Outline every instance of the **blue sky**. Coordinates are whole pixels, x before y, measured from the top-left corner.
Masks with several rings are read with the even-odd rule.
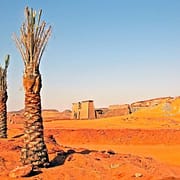
[[[9,53],[11,56],[10,66],[8,70],[8,110],[16,110],[24,108],[24,94],[22,82],[23,68],[23,63],[20,55],[12,39],[12,34],[15,33],[19,35],[19,29],[24,19],[24,8],[27,6],[37,9],[43,8],[43,18],[47,23],[47,25],[52,25],[52,34],[41,62],[41,73],[43,78],[42,99],[42,104],[43,108],[53,108],[61,111],[65,109],[70,109],[73,102],[90,99],[94,99],[96,107],[106,107],[112,104],[117,104],[130,103],[140,100],[165,96],[180,96],[180,1],[178,0],[91,0],[49,0],[45,1],[41,0],[20,0],[2,0],[0,8],[1,23],[0,44],[0,58],[2,63],[5,54]]]

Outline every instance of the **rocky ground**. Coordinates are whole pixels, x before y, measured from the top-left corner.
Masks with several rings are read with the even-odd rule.
[[[179,108],[180,102],[179,98],[171,103],[166,109],[167,102],[154,107],[146,108],[129,115],[91,120],[66,120],[69,115],[70,111],[63,113],[64,120],[63,121],[62,114],[55,110],[47,110],[43,112],[45,133],[45,139],[51,164],[49,168],[37,168],[32,171],[32,166],[21,169],[16,167],[21,166],[20,159],[20,150],[22,146],[23,130],[23,118],[22,113],[14,112],[10,114],[12,121],[8,121],[8,139],[0,139],[0,179],[5,180],[12,179],[19,174],[31,172],[27,177],[16,177],[16,179],[40,180],[77,180],[81,179],[94,180],[116,180],[120,179],[125,180],[135,179],[156,180],[161,180],[180,179],[180,113]]]
[[[45,123],[45,139],[48,149],[51,165],[49,168],[36,169],[25,179],[32,179],[36,180],[40,179],[47,180],[51,179],[58,180],[64,179],[68,180],[85,179],[96,180],[135,179],[180,179],[180,132],[178,124],[174,125],[164,119],[158,123],[153,123],[146,128],[149,120],[145,120],[139,121],[139,128],[136,123],[137,119],[133,119],[132,117],[119,117],[119,120],[115,119],[108,119],[83,121],[67,121],[57,120]],[[9,124],[8,139],[0,139],[0,179],[12,179],[12,170],[21,165],[19,160],[22,143],[23,133],[23,124]],[[168,128],[163,128],[164,120],[169,124]],[[131,121],[123,121],[127,118],[131,119]],[[122,128],[127,125],[128,128]],[[21,180],[25,178],[17,178]],[[121,125],[118,129],[117,127]]]
[[[138,178],[143,179],[180,179],[180,166],[175,166],[159,162],[155,159],[150,156],[143,156],[135,155],[127,153],[121,153],[117,152],[112,149],[100,150],[94,150],[87,148],[77,148],[66,146],[59,144],[51,133],[51,131],[46,131],[46,143],[48,147],[49,154],[51,161],[51,166],[46,169],[37,169],[32,173],[25,179],[41,179],[45,180],[52,179],[71,179],[103,179],[107,180],[112,179],[134,179]],[[6,140],[0,140],[1,153],[0,154],[0,179],[13,179],[9,175],[11,171],[20,165],[19,159],[20,153],[20,149],[22,145],[22,137],[17,137]],[[65,132],[64,136],[68,136],[68,132]],[[23,179],[22,177],[17,179]]]

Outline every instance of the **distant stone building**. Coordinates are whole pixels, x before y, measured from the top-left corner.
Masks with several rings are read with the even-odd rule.
[[[72,119],[94,119],[96,118],[96,114],[94,106],[94,104],[93,100],[89,100],[80,102],[76,103],[73,103],[72,110]]]

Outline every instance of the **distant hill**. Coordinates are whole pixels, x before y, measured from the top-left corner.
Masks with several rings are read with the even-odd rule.
[[[178,114],[180,118],[180,97],[160,97],[162,98],[157,98],[141,101],[135,102],[131,104],[127,104],[111,105],[107,108],[100,108],[96,109],[96,112],[97,118],[105,118],[109,117],[122,116],[130,114],[132,114],[135,116],[151,117],[178,116]],[[44,109],[42,112],[43,119],[45,122],[59,120],[67,120],[72,118],[72,111],[70,110],[66,110],[62,112],[57,111],[59,110],[53,109]],[[23,123],[24,116],[23,115],[24,111],[22,108],[21,110],[17,111],[8,112],[8,121],[11,123]]]
[[[59,110],[53,109],[46,109],[42,111],[42,115],[43,119],[45,122],[55,120],[64,120],[71,119],[71,110],[66,110],[62,112],[57,111]],[[23,123],[24,115],[23,116],[24,110],[20,110],[18,111],[14,111],[8,112],[8,122],[13,123]]]

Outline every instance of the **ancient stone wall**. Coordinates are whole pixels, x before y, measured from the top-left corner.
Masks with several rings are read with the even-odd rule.
[[[73,103],[72,110],[72,119],[79,119],[79,112],[78,107],[78,103]]]
[[[139,101],[131,104],[115,105],[111,105],[107,108],[100,108],[95,110],[93,101],[92,100],[84,101],[77,103],[73,103],[72,114],[73,114],[72,118],[75,119],[88,119],[103,118],[110,117],[127,115],[135,112],[139,110],[153,107],[157,106],[162,103],[169,103],[175,98],[171,97],[163,97],[161,98],[157,98],[143,101]],[[166,105],[165,108],[170,107]]]
[[[76,103],[73,103],[72,112],[72,119],[94,119],[96,118],[95,114],[95,110],[93,101],[91,100],[87,100],[89,101],[84,101]]]
[[[89,119],[89,102],[88,101],[84,101],[82,102],[81,103],[80,115],[80,119]]]
[[[104,113],[103,117],[109,117],[118,116],[127,115],[131,113],[131,109],[129,104],[125,104],[121,105],[110,105],[107,112],[105,113]]]
[[[88,107],[89,111],[88,114],[89,112],[88,116],[89,118],[87,119],[95,119],[96,118],[94,105],[93,101],[89,101]]]

